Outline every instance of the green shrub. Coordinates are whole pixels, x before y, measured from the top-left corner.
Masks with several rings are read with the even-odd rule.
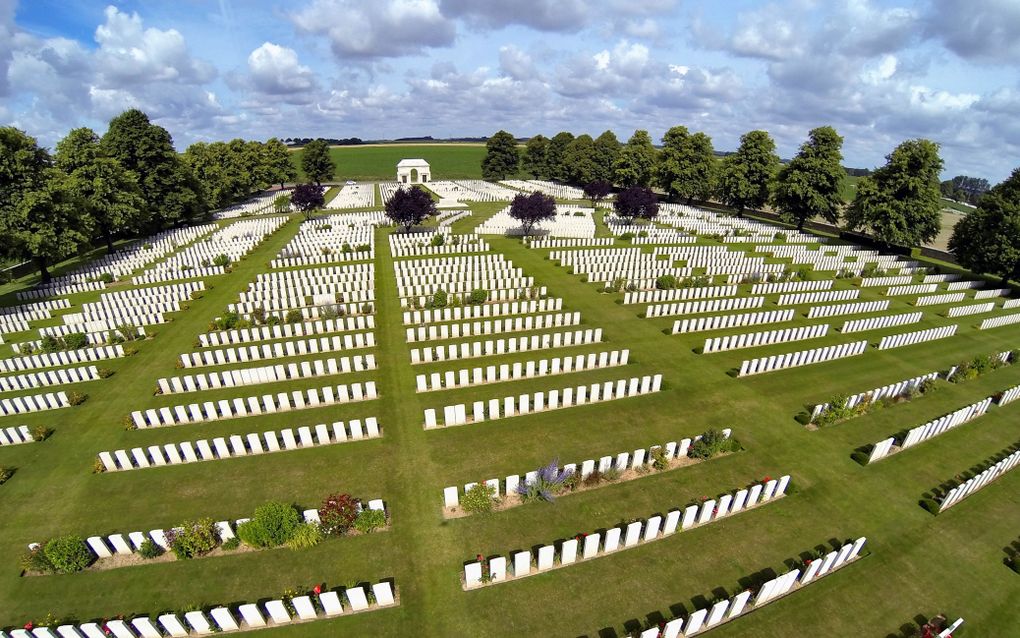
[[[722,431],[715,429],[710,429],[703,433],[700,439],[691,444],[688,454],[691,458],[708,459],[720,453],[730,451],[734,448],[734,442],[723,435]]]
[[[488,290],[481,288],[476,288],[471,291],[468,297],[468,302],[472,304],[484,304],[488,300],[489,294]]]
[[[356,530],[364,534],[370,533],[382,527],[386,524],[386,517],[385,512],[381,510],[363,509],[356,518],[354,526]]]
[[[347,533],[353,525],[358,515],[358,500],[346,493],[337,493],[326,498],[319,510],[320,527],[325,535],[342,535]]]
[[[240,545],[240,539],[235,536],[228,539],[221,544],[221,549],[228,551],[232,551],[237,549]]]
[[[105,284],[111,284],[114,280],[114,276],[108,272],[103,272],[99,277],[99,281]]]
[[[464,510],[473,514],[491,512],[496,502],[496,489],[483,483],[478,483],[470,489],[466,491],[460,505]]]
[[[619,237],[621,241],[632,241],[635,237],[635,233],[629,231],[624,233]]]
[[[303,322],[303,317],[301,311],[297,309],[291,309],[286,313],[284,321],[288,324],[295,324]]]
[[[651,452],[651,459],[653,468],[658,471],[662,471],[668,469],[669,465],[669,460],[667,457],[666,452],[663,447],[658,447]]]
[[[53,566],[54,570],[60,573],[72,573],[81,571],[89,566],[94,560],[93,554],[81,537],[73,535],[67,535],[49,540],[44,547],[45,556]]]
[[[146,538],[140,545],[137,553],[144,559],[153,559],[163,554],[163,549],[152,540],[150,538]]]
[[[438,233],[433,236],[429,246],[436,247],[442,246],[446,243],[445,238],[443,234]]]
[[[287,546],[292,549],[300,549],[312,547],[316,545],[323,539],[323,535],[317,523],[312,522],[299,524],[291,536],[286,542]]]
[[[20,560],[20,565],[23,570],[36,573],[52,573],[57,570],[46,554],[43,547],[40,546],[25,553]]]
[[[44,353],[53,353],[65,349],[64,341],[52,335],[47,334],[40,339],[39,350]]]
[[[238,535],[244,543],[250,546],[263,548],[274,547],[284,544],[294,535],[301,522],[300,515],[293,506],[274,501],[270,501],[256,508],[251,520],[238,526]]]
[[[53,429],[42,425],[37,425],[32,428],[31,432],[33,441],[38,442],[46,440],[53,433]]]
[[[79,392],[73,391],[67,393],[67,399],[69,404],[73,406],[80,405],[86,401],[89,395]]]
[[[645,238],[649,237],[649,233],[646,231],[639,231],[637,235],[638,238]]]
[[[114,374],[114,371],[108,368],[103,367],[98,369],[97,372],[98,376],[103,379],[108,378]]]
[[[669,290],[677,288],[677,280],[675,276],[671,275],[662,275],[655,279],[655,288],[661,290]]]
[[[231,260],[229,256],[221,253],[214,258],[212,262],[214,266],[227,267],[231,264]]]
[[[216,547],[218,540],[215,524],[210,517],[196,521],[187,521],[169,531],[167,535],[168,545],[178,559],[189,559],[207,553]]]
[[[90,345],[86,334],[82,332],[69,333],[62,338],[66,349],[75,350],[86,348]]]
[[[449,301],[447,292],[442,289],[437,289],[430,299],[430,306],[433,308],[445,308]]]

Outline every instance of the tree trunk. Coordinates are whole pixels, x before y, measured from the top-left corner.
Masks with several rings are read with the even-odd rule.
[[[115,251],[115,249],[112,237],[112,233],[108,228],[104,232],[104,236],[107,248],[108,254],[113,254]]]
[[[798,221],[798,225],[797,227],[798,231],[803,231],[803,228],[805,224],[807,218],[805,217],[801,217]]]
[[[41,256],[37,256],[35,259],[38,268],[40,272],[41,283],[46,283],[50,282],[51,278],[50,274],[47,268],[47,261],[46,257]]]

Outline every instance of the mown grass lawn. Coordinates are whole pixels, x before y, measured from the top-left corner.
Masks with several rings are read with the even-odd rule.
[[[56,431],[47,442],[0,449],[0,463],[18,470],[0,489],[0,626],[17,626],[50,614],[84,620],[268,599],[290,588],[394,578],[402,603],[394,609],[272,630],[278,636],[621,636],[638,625],[702,606],[766,570],[782,572],[805,552],[851,537],[868,536],[871,555],[841,572],[714,632],[713,636],[780,638],[834,635],[898,636],[902,626],[939,612],[966,618],[965,636],[1011,636],[1020,624],[1020,578],[1002,564],[1003,548],[1016,539],[1020,518],[1020,471],[1008,475],[936,518],[917,505],[925,491],[1020,440],[1020,403],[991,410],[988,415],[868,468],[851,461],[851,451],[1020,383],[1020,366],[1004,368],[965,384],[944,386],[935,394],[811,433],[793,419],[797,413],[837,392],[858,392],[948,366],[969,356],[1017,348],[1020,326],[977,332],[974,318],[962,318],[958,337],[745,379],[728,376],[740,360],[949,323],[930,311],[923,325],[710,355],[695,354],[705,338],[728,332],[665,335],[673,319],[639,319],[642,306],[625,306],[547,259],[548,250],[526,250],[518,240],[492,239],[491,244],[583,318],[584,327],[603,327],[604,344],[411,367],[385,234],[377,230],[376,284],[377,348],[379,365],[378,372],[240,390],[153,396],[156,378],[178,374],[175,361],[295,234],[297,217],[224,275],[207,279],[209,290],[130,357],[110,362],[114,377],[73,387],[91,396],[83,406],[6,420],[1,425],[46,424]],[[325,542],[310,550],[275,550],[63,576],[21,578],[17,560],[28,543],[64,533],[95,534],[154,529],[201,516],[238,519],[269,498],[312,507],[334,490],[386,501],[393,520],[388,532]],[[709,427],[731,427],[746,450],[723,459],[486,516],[444,520],[441,510],[443,487],[528,471],[553,459],[569,463],[699,434]],[[645,517],[784,472],[792,475],[796,492],[776,504],[631,550],[515,582],[464,593],[459,582],[463,563],[479,554],[504,554]],[[263,456],[110,474],[91,474],[96,452],[372,416],[378,416],[384,438]],[[120,422],[131,410],[369,379],[376,379],[382,399],[342,406],[152,430],[126,431]],[[429,432],[421,428],[424,408],[662,372],[665,391],[655,395]],[[415,374],[629,347],[631,366],[443,392],[415,393]],[[466,232],[503,206],[488,203],[454,227]],[[904,299],[897,299],[889,313],[909,310]],[[864,299],[878,298],[878,289],[865,289]]]
[[[485,144],[453,143],[436,143],[432,144],[416,144],[341,146],[330,147],[329,152],[337,168],[335,179],[341,181],[360,180],[396,181],[396,164],[404,158],[422,158],[429,162],[436,179],[477,179],[481,179],[481,162],[485,154]],[[291,157],[299,172],[299,180],[305,179],[301,167],[301,158],[303,150],[293,151]]]

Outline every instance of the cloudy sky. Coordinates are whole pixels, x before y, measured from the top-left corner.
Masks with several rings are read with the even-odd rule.
[[[676,123],[710,134],[718,150],[733,150],[743,132],[761,127],[773,134],[784,157],[792,155],[810,127],[831,123],[845,138],[846,165],[873,168],[900,140],[923,136],[941,142],[948,176],[964,173],[1001,181],[1020,161],[1020,0],[597,0],[134,0],[130,1],[0,0],[0,123],[18,125],[49,146],[74,126],[89,125],[102,132],[109,118],[134,105],[171,131],[179,148],[198,140],[308,136],[383,138],[424,135],[439,137],[486,135],[502,127],[521,137],[564,130],[596,134],[609,127],[625,140],[636,128],[648,129],[656,140]]]

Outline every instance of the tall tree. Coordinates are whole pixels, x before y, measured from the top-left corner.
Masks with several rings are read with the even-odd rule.
[[[1020,281],[1020,168],[1014,170],[1007,180],[983,194],[975,210],[970,212],[957,222],[949,242],[949,247],[961,265],[975,272],[988,273],[1000,276],[1005,285],[1009,280]]]
[[[43,283],[50,281],[49,265],[72,254],[88,243],[92,230],[92,218],[78,211],[78,203],[69,185],[67,176],[53,165],[53,161],[48,152],[39,147],[35,139],[12,127],[2,127],[0,131],[0,249],[5,257],[19,259],[31,259],[36,263]]]
[[[839,222],[842,205],[840,185],[846,174],[841,164],[842,158],[841,150],[843,139],[832,127],[824,126],[810,131],[808,140],[802,144],[797,155],[780,170],[773,196],[773,203],[787,222],[797,224],[798,230],[802,230],[805,222],[812,217],[818,216],[835,225]]]
[[[159,226],[170,226],[193,218],[205,211],[207,207],[201,196],[201,189],[191,171],[174,149],[172,137],[165,129],[150,122],[146,114],[137,109],[130,109],[111,120],[107,131],[102,138],[101,145],[106,154],[119,162],[123,168],[132,172],[137,176],[142,196],[146,204],[146,211],[152,223]]]
[[[694,199],[705,200],[714,192],[714,184],[716,165],[711,139],[703,133],[690,134],[685,126],[676,126],[668,130],[663,139],[664,146],[660,153],[656,169],[656,182],[671,197],[683,197],[689,202]]]
[[[604,180],[597,180],[584,185],[583,189],[585,197],[591,201],[593,208],[598,208],[599,203],[609,195],[612,191],[612,184]]]
[[[508,132],[500,130],[487,140],[486,147],[486,154],[482,161],[481,170],[483,179],[490,180],[501,180],[516,174],[520,161],[520,155],[515,138]]]
[[[406,233],[411,227],[419,224],[436,214],[436,204],[430,195],[421,188],[405,188],[398,189],[385,205],[385,215],[396,224],[403,226]]]
[[[301,211],[306,220],[310,217],[312,212],[323,207],[325,203],[324,194],[324,189],[320,186],[315,184],[307,183],[296,186],[290,198],[290,202]]]
[[[744,134],[736,152],[723,159],[717,186],[717,191],[720,198],[726,205],[736,209],[740,216],[746,208],[759,209],[769,201],[773,182],[781,162],[775,151],[775,144],[768,132],[756,130]]]
[[[649,186],[652,180],[656,159],[657,152],[647,131],[643,130],[637,130],[623,147],[614,165],[614,181],[618,184],[626,187],[633,186]]]
[[[614,168],[616,161],[619,157],[621,145],[615,134],[610,130],[606,130],[594,140],[594,160],[597,168],[595,178],[596,181],[603,181],[612,182],[614,175]]]
[[[537,191],[530,194],[517,194],[512,201],[509,213],[510,217],[521,223],[524,235],[530,235],[534,225],[542,221],[554,219],[556,215],[556,205],[553,197]]]
[[[291,159],[290,152],[286,146],[277,138],[273,137],[263,145],[262,150],[267,179],[270,184],[279,183],[282,190],[287,182],[291,182],[297,179],[297,170]]]
[[[525,150],[522,157],[522,169],[529,174],[535,179],[544,179],[548,171],[547,162],[547,153],[550,141],[547,138],[540,134],[529,139],[525,146]]]
[[[851,230],[863,229],[883,243],[907,246],[917,246],[932,241],[941,229],[941,197],[939,187],[939,175],[943,166],[938,144],[926,139],[916,139],[903,142],[888,156],[886,165],[858,181],[856,195],[846,214],[847,227]]]
[[[67,185],[79,203],[81,213],[91,218],[95,234],[106,243],[108,253],[114,253],[114,236],[138,232],[146,220],[145,206],[135,174],[126,170],[115,160],[106,156],[101,146],[99,137],[90,128],[79,128],[73,130],[57,144],[55,158],[57,168],[68,176]]]
[[[303,147],[301,163],[306,178],[321,186],[322,182],[333,179],[336,171],[335,164],[330,156],[327,142],[320,138],[310,142]]]
[[[564,174],[567,182],[577,185],[582,185],[595,180],[598,174],[598,166],[595,161],[595,144],[590,135],[582,134],[570,142],[565,150],[563,157]]]
[[[652,220],[657,216],[659,207],[656,195],[648,187],[633,186],[618,193],[614,206],[614,211],[618,216],[628,219],[631,223],[636,219]]]
[[[546,180],[550,180],[567,181],[566,168],[564,162],[564,157],[567,147],[574,138],[573,133],[563,131],[558,133],[551,139],[547,149],[546,160],[546,172],[542,178]]]

